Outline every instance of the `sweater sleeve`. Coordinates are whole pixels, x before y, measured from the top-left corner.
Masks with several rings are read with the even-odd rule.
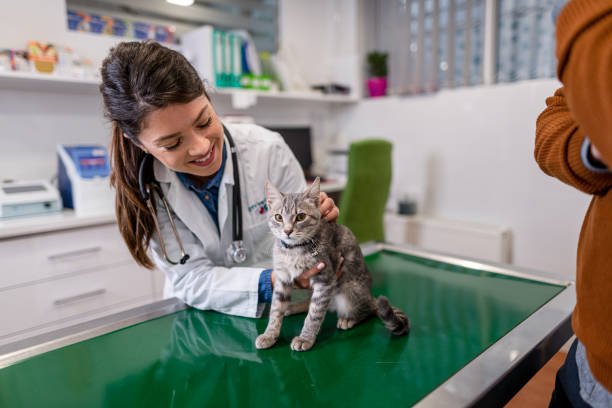
[[[572,0],[562,9],[557,22],[557,40],[558,76],[564,86],[568,106],[576,121],[588,136],[591,142],[600,152],[604,162],[612,165],[612,46],[612,2],[599,0]]]
[[[538,117],[536,124],[535,159],[544,172],[588,194],[604,194],[612,185],[612,174],[593,172],[584,165],[581,155],[581,149],[585,139],[585,135],[583,131],[573,118],[567,105],[563,87],[546,100],[547,107]]]

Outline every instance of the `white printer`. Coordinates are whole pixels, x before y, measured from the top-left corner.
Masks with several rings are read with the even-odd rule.
[[[105,215],[114,213],[114,192],[110,185],[110,164],[106,147],[95,145],[76,145],[72,146],[58,145],[57,149],[58,157],[58,187],[65,207],[74,209],[76,215]]]
[[[62,210],[62,202],[58,190],[45,180],[36,180],[32,181],[22,181],[0,182],[0,218],[4,218],[56,212]]]

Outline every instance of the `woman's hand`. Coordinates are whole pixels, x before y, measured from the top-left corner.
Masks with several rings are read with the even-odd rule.
[[[339,209],[335,204],[333,199],[327,196],[326,192],[320,192],[320,210],[321,214],[327,221],[331,222],[336,221],[339,215]]]
[[[317,274],[325,268],[325,263],[321,262],[314,267],[302,273],[299,277],[294,280],[295,285],[300,288],[305,289],[310,289],[310,278]],[[344,261],[344,257],[340,255],[338,266],[336,272],[336,279],[339,279],[341,277],[343,272],[342,269]],[[270,276],[272,285],[273,287],[275,283],[275,273],[276,272],[272,271]]]
[[[310,289],[310,279],[321,271],[325,268],[325,263],[321,262],[314,267],[304,272],[298,277],[294,281],[296,286],[302,289]],[[336,279],[340,278],[343,272],[342,270],[344,259],[344,257],[340,256],[338,266],[336,270]]]

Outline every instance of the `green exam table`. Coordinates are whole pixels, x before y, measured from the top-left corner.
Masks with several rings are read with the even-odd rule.
[[[413,328],[408,336],[393,339],[375,317],[347,331],[336,330],[334,312],[327,315],[315,346],[308,352],[292,352],[288,343],[299,333],[305,315],[286,317],[277,346],[267,350],[255,350],[254,340],[265,328],[268,318],[250,319],[191,309],[175,299],[169,299],[90,322],[0,347],[0,407],[378,407],[413,406],[422,407],[503,406],[528,380],[571,336],[570,316],[575,302],[573,283],[512,268],[383,244],[363,246],[373,278],[373,293],[383,294],[410,316]]]

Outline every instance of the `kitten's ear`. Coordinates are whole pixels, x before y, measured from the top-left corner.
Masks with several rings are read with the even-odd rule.
[[[266,180],[265,191],[268,206],[270,209],[272,201],[273,202],[282,200],[282,195],[274,185],[268,180],[267,182]]]
[[[311,186],[304,191],[305,198],[313,201],[316,206],[318,207],[320,203],[320,179],[318,176],[313,182]]]

